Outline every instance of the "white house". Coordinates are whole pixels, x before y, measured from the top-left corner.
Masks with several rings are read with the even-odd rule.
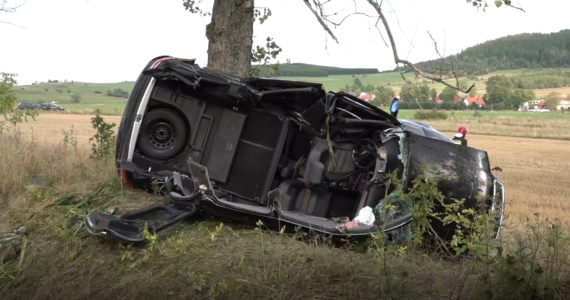
[[[562,100],[558,103],[560,104],[556,106],[556,110],[560,111],[561,110],[570,110],[570,101],[568,100]]]

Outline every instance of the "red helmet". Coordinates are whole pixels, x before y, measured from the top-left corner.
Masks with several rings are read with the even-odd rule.
[[[461,126],[460,128],[459,126],[458,133],[460,133],[465,136],[466,136],[469,131],[465,126]]]

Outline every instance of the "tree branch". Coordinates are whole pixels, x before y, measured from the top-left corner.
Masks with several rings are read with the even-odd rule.
[[[406,59],[401,59],[398,54],[394,37],[390,28],[390,27],[381,7],[383,2],[378,3],[378,0],[366,0],[370,6],[376,10],[378,21],[374,24],[387,47],[388,45],[380,29],[376,24],[381,21],[388,37],[394,60],[397,66],[401,64],[405,65],[411,69],[416,75],[435,82],[438,82],[444,85],[458,90],[464,93],[468,93],[474,86],[473,84],[468,90],[462,90],[457,79],[456,78],[457,85],[455,86],[448,83],[440,76],[424,71],[414,64]],[[325,17],[322,8],[322,4],[317,1],[319,0],[313,0],[319,11],[321,11],[321,15],[316,11],[308,0],[303,0],[307,6],[313,13],[326,32],[339,44],[338,40],[326,23],[329,23],[335,25],[339,25],[350,16],[355,15],[365,15],[370,17],[370,15],[358,12],[352,14],[347,16],[338,23],[332,22]],[[402,77],[407,82],[402,71],[401,73]],[[458,74],[453,69],[454,75]],[[445,61],[450,64],[452,63]]]
[[[310,0],[304,0],[305,3],[311,12],[312,12],[326,32],[338,43],[339,43],[338,39],[336,37],[332,32],[328,26],[319,15],[312,6],[309,1]]]
[[[20,4],[9,4],[8,0],[0,0],[0,13],[2,13],[5,15],[9,15],[14,13],[20,8],[27,3],[25,1]],[[0,24],[3,24],[15,26],[21,28],[25,28],[23,27],[15,24],[8,21],[6,21],[0,20]]]
[[[415,74],[423,77],[429,80],[440,83],[444,85],[458,90],[465,93],[469,93],[469,92],[473,86],[468,89],[464,91],[458,86],[454,86],[446,82],[439,76],[426,72],[422,70],[414,64],[407,60],[400,58],[397,51],[395,40],[392,33],[389,25],[384,14],[380,5],[377,1],[373,0],[367,0],[370,5],[375,9],[379,16],[383,24],[389,39],[393,54],[394,60],[396,65],[403,64],[407,66],[413,70]]]
[[[454,65],[448,61],[445,57],[441,55],[438,49],[437,44],[437,43],[429,31],[427,31],[428,34],[432,41],[433,41],[436,53],[438,56],[442,61],[450,66],[454,78],[456,82],[456,87],[453,88],[455,88],[461,91],[462,91],[460,87],[459,80],[462,74],[458,74],[455,69]],[[472,89],[475,85],[476,84],[472,84],[467,90],[463,92],[468,94]],[[440,71],[440,75],[439,77],[441,78],[443,74],[443,68],[441,68]]]
[[[26,3],[25,1],[21,4],[13,4],[12,6],[8,6],[8,1],[6,0],[0,0],[0,12],[2,12],[6,14],[10,14],[15,12]]]

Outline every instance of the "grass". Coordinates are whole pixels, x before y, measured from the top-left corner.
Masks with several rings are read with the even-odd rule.
[[[150,195],[126,190],[117,179],[112,160],[96,161],[89,158],[88,138],[96,132],[89,125],[89,116],[44,114],[37,121],[20,125],[18,130],[4,130],[0,136],[0,174],[3,183],[0,188],[0,230],[4,232],[25,224],[30,232],[19,261],[0,267],[0,299],[243,299],[559,299],[568,299],[570,237],[551,223],[557,218],[565,228],[570,224],[568,199],[570,194],[567,184],[570,162],[566,155],[570,142],[563,141],[477,135],[471,135],[470,145],[488,150],[493,167],[500,166],[504,171],[498,174],[505,182],[509,201],[505,250],[511,256],[463,260],[449,260],[426,254],[415,248],[385,247],[378,241],[356,247],[334,247],[315,241],[304,241],[276,233],[250,229],[210,220],[176,226],[145,247],[125,247],[69,230],[68,221],[72,215],[85,213],[91,209],[117,207],[123,212],[160,200]],[[508,118],[517,124],[544,122],[545,131],[553,130],[562,120],[525,120]],[[511,134],[527,129],[512,125]],[[106,117],[107,121],[118,123],[119,117]]]
[[[21,101],[36,102],[40,101],[47,102],[55,101],[64,106],[68,112],[87,114],[92,114],[96,108],[107,114],[121,114],[124,108],[126,98],[108,97],[105,91],[119,88],[128,92],[132,89],[133,82],[125,82],[118,83],[86,83],[76,82],[42,83],[35,85],[17,86],[14,91]],[[355,79],[350,75],[335,75],[326,77],[280,77],[280,79],[324,83],[326,90],[338,91],[344,89],[347,83],[350,87]],[[356,75],[364,85],[382,85],[391,87],[398,93],[404,83],[399,72],[384,73],[363,75]],[[553,71],[556,69],[521,69],[495,72],[481,76],[476,81],[470,80],[470,84],[475,83],[480,96],[484,94],[486,86],[486,80],[489,76],[500,74],[510,76],[526,74],[539,74]],[[543,96],[555,90],[563,95],[570,94],[570,88],[535,90],[536,95]],[[434,88],[440,93],[445,85],[433,82],[428,84],[429,88]],[[72,94],[78,94],[82,97],[80,104],[71,104],[71,98]],[[406,78],[413,80],[414,74],[406,74]]]

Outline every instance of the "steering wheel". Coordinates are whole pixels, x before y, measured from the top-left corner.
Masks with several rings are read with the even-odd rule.
[[[370,139],[362,139],[357,141],[354,148],[352,152],[352,158],[354,163],[356,167],[363,169],[368,169],[374,166],[376,162],[377,153],[376,152],[378,147],[375,142]]]

